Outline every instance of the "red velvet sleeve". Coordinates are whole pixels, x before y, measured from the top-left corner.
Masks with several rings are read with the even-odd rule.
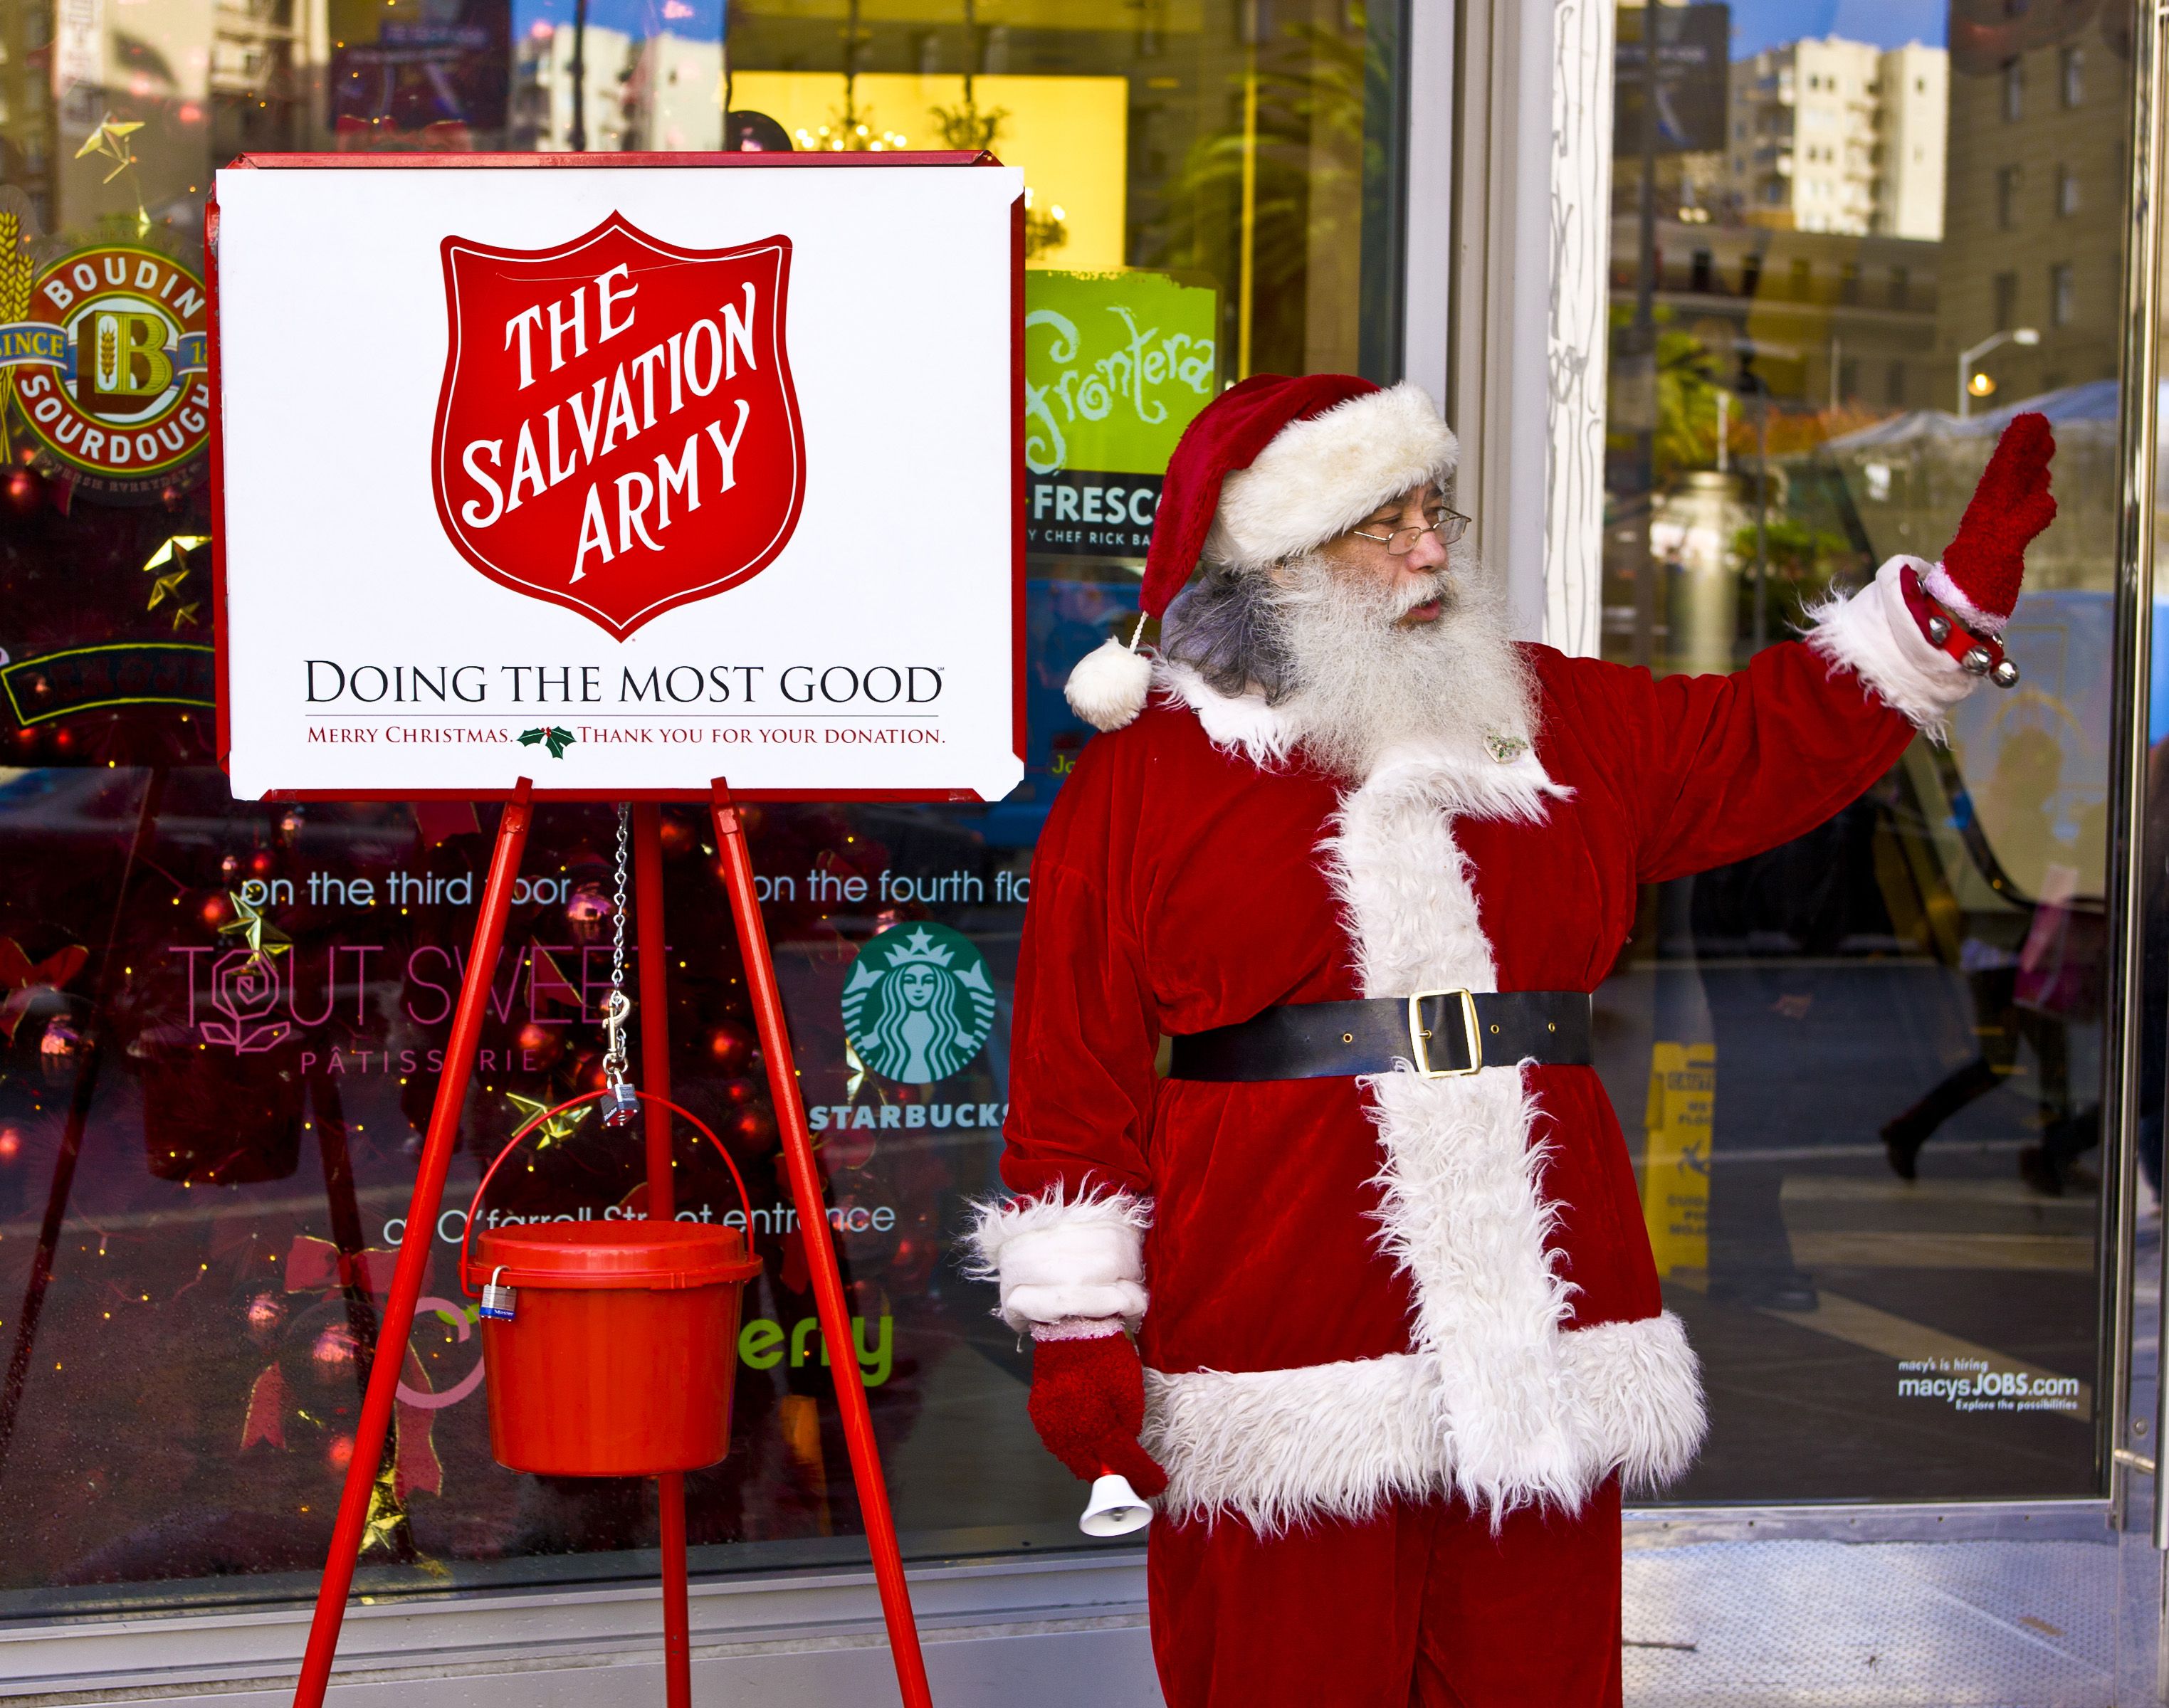
[[[1571,661],[1585,726],[1602,730],[1616,786],[1637,828],[1637,881],[1659,882],[1752,856],[1806,833],[1857,798],[1894,764],[1915,734],[1914,726],[1866,686],[1860,676],[1799,642],[1766,647],[1745,669],[1729,675],[1651,677],[1650,673],[1586,660]]]
[[[1136,778],[1125,782],[1124,738],[1102,737],[1090,742],[1056,802],[1036,850],[1016,977],[1010,1041],[1010,1098],[1001,1173],[1005,1185],[1019,1195],[1038,1198],[1058,1185],[1072,1199],[1090,1192],[1124,1191],[1148,1197],[1153,1190],[1144,1152],[1152,1111],[1159,1030],[1130,899],[1136,891],[1124,843],[1133,838]]]

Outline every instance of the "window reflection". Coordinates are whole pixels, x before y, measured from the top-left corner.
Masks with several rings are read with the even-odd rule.
[[[62,0],[0,7],[0,335],[46,340],[48,359],[0,372],[0,1610],[303,1594],[322,1556],[469,931],[492,808],[233,802],[214,763],[207,503],[201,462],[108,466],[130,412],[189,407],[190,326],[118,319],[151,307],[40,294],[97,243],[198,270],[210,171],[243,151],[994,149],[1030,186],[1029,777],[1010,801],[978,809],[767,807],[748,815],[881,1439],[907,1548],[946,1555],[1074,1543],[1074,1488],[1025,1421],[1022,1353],[950,1256],[966,1196],[991,1189],[1007,1079],[1007,1004],[1032,841],[1084,737],[1058,693],[1074,661],[1130,620],[1164,460],[1183,424],[1225,382],[1252,370],[1391,373],[1397,361],[1402,78],[1398,8],[1162,0],[1114,11],[1079,0]],[[538,813],[404,1383],[363,1584],[372,1592],[646,1574],[653,1500],[640,1484],[514,1477],[489,1461],[474,1335],[450,1256],[473,1171],[536,1108],[594,1085],[610,911],[606,811],[553,806]],[[697,812],[663,818],[673,966],[673,1091],[730,1144],[754,1190],[754,1242],[767,1265],[746,1301],[731,1458],[687,1482],[696,1567],[737,1570],[860,1556],[855,1505],[714,859]],[[881,929],[927,919],[962,934],[995,996],[992,1033],[961,1067],[926,1085],[887,1077],[848,1034],[840,998],[855,955]],[[494,1188],[486,1216],[603,1215],[624,1208],[640,1165],[572,1124]],[[324,327],[322,407],[365,380],[370,342],[426,328]],[[352,511],[322,525],[366,529],[371,490],[408,476],[398,446],[354,446]],[[687,1150],[677,1196],[697,1214],[729,1211],[722,1171]]]
[[[1867,799],[1795,844],[1649,895],[1633,951],[1600,999],[1613,1029],[1604,1072],[1622,1107],[1645,1106],[1645,1201],[1669,1302],[1689,1319],[1708,1370],[1715,1433],[1685,1498],[1893,1498],[2076,1493],[2092,1487],[2095,1266],[2116,476],[2118,239],[2131,73],[2126,14],[1961,7],[1802,38],[1796,9],[1752,1],[1729,8],[1729,113],[1719,146],[1624,127],[1616,143],[1605,650],[1660,671],[1732,669],[1893,554],[1939,555],[2004,423],[2020,408],[2047,412],[2057,434],[2060,521],[2028,556],[2028,589],[2010,635],[2023,686],[1967,702],[1942,747],[1920,739]],[[1621,40],[1690,40],[1701,6],[1620,8]],[[1961,1372],[1994,1390],[1960,1402],[1916,1385]],[[1675,51],[1671,88],[1719,72]],[[1622,109],[1646,62],[1622,51]]]

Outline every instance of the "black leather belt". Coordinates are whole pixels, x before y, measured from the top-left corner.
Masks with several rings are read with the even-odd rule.
[[[1397,1060],[1409,1062],[1426,1078],[1445,1077],[1532,1061],[1546,1065],[1586,1065],[1591,1061],[1591,998],[1587,993],[1563,992],[1473,992],[1446,990],[1410,997],[1276,1006],[1244,1023],[1172,1038],[1171,1078],[1214,1082],[1251,1082],[1376,1074],[1393,1071]]]

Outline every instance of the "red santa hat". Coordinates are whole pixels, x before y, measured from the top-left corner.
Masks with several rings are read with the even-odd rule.
[[[1079,662],[1064,690],[1073,710],[1102,732],[1122,728],[1142,711],[1150,692],[1151,665],[1138,646],[1145,621],[1162,616],[1204,556],[1239,569],[1257,571],[1309,551],[1354,527],[1382,504],[1428,481],[1444,483],[1458,467],[1458,441],[1425,391],[1410,382],[1384,389],[1356,375],[1257,375],[1234,386],[1207,405],[1186,428],[1170,460],[1154,524],[1140,597],[1140,619],[1127,646],[1111,638]]]

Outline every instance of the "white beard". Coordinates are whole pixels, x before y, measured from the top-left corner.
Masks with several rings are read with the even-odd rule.
[[[1424,584],[1399,593],[1336,571],[1315,554],[1291,561],[1273,599],[1296,689],[1282,708],[1300,730],[1299,742],[1311,758],[1336,774],[1360,780],[1393,748],[1417,746],[1487,764],[1498,758],[1495,740],[1532,742],[1535,726],[1535,694],[1527,666],[1509,633],[1503,594],[1480,579],[1472,561],[1458,558]],[[1443,613],[1431,623],[1399,627],[1397,619],[1434,597],[1442,601]]]

